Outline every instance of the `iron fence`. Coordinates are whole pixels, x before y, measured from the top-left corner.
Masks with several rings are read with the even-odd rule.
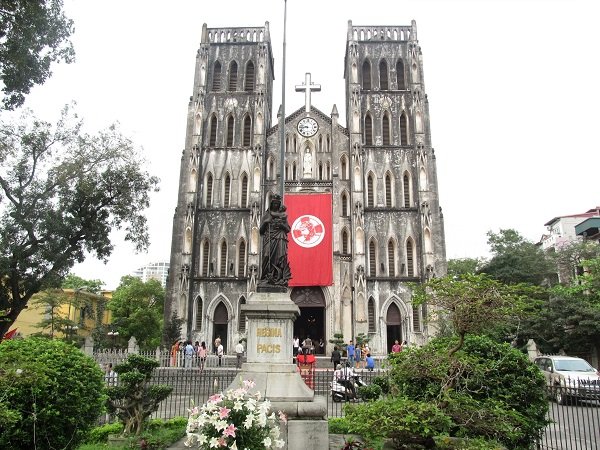
[[[545,429],[536,446],[537,450],[600,450],[600,397],[580,396],[580,392],[572,387],[562,386],[550,386],[548,390],[549,402],[549,410],[547,418],[550,423]],[[238,376],[239,370],[235,368],[235,357],[230,357],[223,361],[223,366],[219,367],[217,361],[212,362],[202,370],[197,366],[190,369],[178,367],[163,367],[155,369],[151,383],[173,386],[173,390],[168,398],[162,402],[158,410],[152,417],[166,419],[176,417],[187,417],[189,409],[194,405],[204,404],[212,394],[226,390]],[[343,417],[346,403],[333,401],[330,384],[333,378],[333,370],[320,368],[311,373],[315,395],[326,397],[328,417]],[[360,370],[356,371],[367,384],[372,384],[373,378],[383,371],[377,368],[375,371]],[[557,403],[557,399],[563,404]]]

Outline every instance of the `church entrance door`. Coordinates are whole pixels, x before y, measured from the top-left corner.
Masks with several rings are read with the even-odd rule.
[[[317,354],[323,353],[324,349],[320,349],[318,343],[321,338],[325,344],[327,340],[325,333],[325,300],[323,292],[320,287],[296,287],[292,290],[291,299],[300,309],[301,314],[294,323],[294,336],[298,337],[301,343],[306,337],[310,337],[315,348]]]
[[[397,341],[402,344],[401,315],[400,311],[398,307],[395,303],[391,303],[387,311],[386,317],[387,339],[387,352],[390,353],[396,339]]]
[[[215,309],[213,320],[213,332],[212,341],[210,344],[213,348],[212,350],[215,354],[217,349],[215,348],[214,343],[215,339],[219,336],[224,349],[224,353],[227,353],[227,348],[228,338],[227,334],[228,330],[228,317],[227,310],[224,304],[220,302]]]

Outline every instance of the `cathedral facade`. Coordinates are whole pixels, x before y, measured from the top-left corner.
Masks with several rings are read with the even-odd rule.
[[[333,346],[327,342],[340,333],[346,342],[361,334],[367,337],[373,354],[386,354],[396,340],[420,345],[434,332],[426,320],[426,305],[413,305],[410,284],[447,273],[443,218],[439,204],[435,157],[430,136],[428,101],[425,93],[422,56],[414,20],[410,26],[354,26],[349,21],[345,59],[346,125],[340,122],[335,104],[328,115],[311,104],[310,91],[317,89],[307,74],[305,83],[296,89],[305,91],[306,105],[284,118],[279,113],[272,124],[274,65],[268,24],[257,28],[207,28],[205,23],[197,56],[192,97],[189,101],[185,147],[182,154],[177,208],[174,215],[170,269],[165,306],[165,322],[175,315],[185,320],[182,336],[209,344],[219,335],[227,351],[232,351],[237,341],[245,336],[246,322],[241,307],[256,290],[260,274],[260,222],[272,196],[283,188],[286,196],[300,198],[300,204],[311,205],[311,195],[326,195],[330,220],[322,231],[331,237],[327,264],[308,264],[309,271],[331,273],[329,280],[314,284],[290,283],[289,295],[302,312],[294,324],[294,333],[301,339],[309,335],[313,342],[325,341],[328,354]],[[285,143],[283,162],[280,154],[282,135]]]

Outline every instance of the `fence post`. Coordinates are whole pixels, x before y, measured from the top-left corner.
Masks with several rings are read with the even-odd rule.
[[[85,338],[83,349],[84,354],[88,355],[93,357],[94,342],[93,337],[90,335]]]
[[[139,353],[139,348],[137,345],[137,341],[135,337],[133,336],[132,335],[128,342],[128,346],[127,351],[128,354],[135,353],[135,354]]]
[[[159,363],[159,367],[162,367],[163,365],[161,359],[161,352],[160,347],[157,347],[155,351],[155,358]]]

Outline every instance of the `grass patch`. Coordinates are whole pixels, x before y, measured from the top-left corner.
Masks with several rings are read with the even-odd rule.
[[[77,450],[103,450],[107,449],[116,450],[133,449],[158,450],[163,450],[178,441],[186,435],[187,418],[176,418],[168,420],[155,419],[149,421],[145,427],[145,431],[138,436],[134,436],[128,437],[123,446],[108,446],[108,436],[111,434],[119,434],[123,429],[123,425],[119,423],[108,424],[92,429],[83,445],[79,446]]]

